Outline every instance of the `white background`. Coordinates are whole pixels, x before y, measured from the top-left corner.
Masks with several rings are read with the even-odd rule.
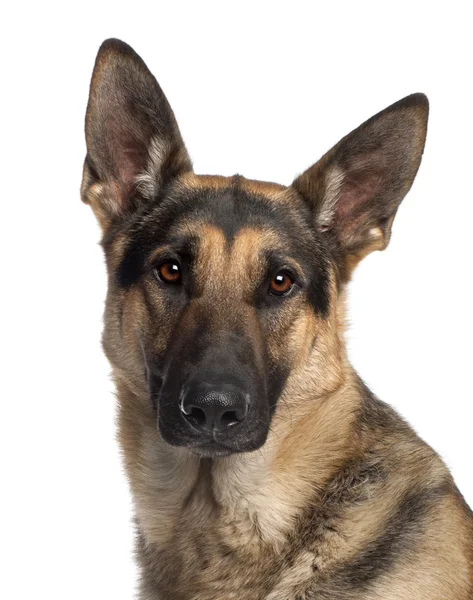
[[[9,3],[1,15],[1,254],[2,260],[1,329],[2,375],[0,421],[0,502],[1,599],[131,599],[136,574],[133,563],[130,502],[114,438],[114,399],[100,340],[105,275],[98,229],[90,209],[78,200],[84,148],[83,121],[95,53],[105,37],[120,37],[132,45],[156,75],[173,106],[198,173],[243,174],[248,177],[287,183],[363,120],[411,92],[424,91],[431,100],[431,117],[426,152],[415,184],[398,213],[389,250],[367,257],[351,284],[349,348],[352,361],[373,391],[398,409],[447,462],[468,502],[473,505],[472,374],[473,295],[471,269],[473,100],[471,22],[467,2],[292,2],[148,2]]]

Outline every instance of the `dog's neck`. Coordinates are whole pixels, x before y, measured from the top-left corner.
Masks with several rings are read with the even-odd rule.
[[[327,483],[346,461],[349,454],[355,454],[359,442],[358,435],[353,426],[360,400],[357,386],[347,382],[332,393],[314,399],[298,411],[294,412],[288,403],[283,403],[274,419],[268,440],[260,451],[243,455],[235,455],[214,462],[212,483],[215,500],[231,514],[247,514],[252,522],[256,522],[261,539],[274,545],[284,542],[286,533],[292,528],[294,517],[321,493]]]
[[[136,516],[141,531],[149,543],[163,544],[168,541],[185,511],[194,511],[202,518],[214,519],[216,510],[226,518],[221,520],[239,529],[238,543],[248,544],[258,529],[258,539],[276,546],[283,543],[297,513],[320,493],[328,481],[350,456],[356,455],[360,442],[355,422],[362,398],[357,376],[347,362],[343,343],[336,335],[329,354],[337,353],[336,360],[327,361],[326,347],[322,352],[313,354],[294,371],[277,406],[267,441],[260,450],[216,459],[200,459],[184,448],[170,447],[161,440],[154,415],[149,410],[149,398],[139,398],[124,382],[117,379],[118,398],[121,407],[120,438],[132,490]],[[126,418],[129,414],[136,415],[132,423]],[[333,367],[327,371],[330,361]]]

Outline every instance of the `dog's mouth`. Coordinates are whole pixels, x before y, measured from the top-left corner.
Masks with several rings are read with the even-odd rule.
[[[158,417],[158,430],[164,442],[172,446],[185,448],[190,452],[195,455],[202,458],[212,458],[228,456],[232,454],[254,451],[258,449],[265,443],[267,435],[267,428],[259,428],[252,431],[242,431],[233,436],[223,435],[218,436],[188,431],[184,431],[177,427],[170,427],[168,424]]]
[[[192,453],[201,458],[216,458],[228,456],[237,452],[239,449],[231,448],[215,440],[210,440],[210,441],[196,445],[191,445],[187,446],[188,450]]]

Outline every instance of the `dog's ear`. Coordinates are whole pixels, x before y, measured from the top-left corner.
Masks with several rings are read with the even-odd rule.
[[[353,268],[365,255],[374,250],[383,250],[388,244],[393,220],[399,205],[411,186],[419,167],[425,142],[428,114],[428,100],[423,94],[414,94],[403,99],[374,116],[344,138],[315,164],[294,181],[293,186],[309,204],[313,212],[317,228],[328,240],[337,255],[343,278],[348,279]]]
[[[156,80],[140,57],[126,43],[111,39],[105,41],[99,49],[92,77],[85,125],[87,149],[81,192],[82,199],[91,205],[102,227],[106,229],[111,222],[132,212],[142,203],[153,198],[164,184],[181,173],[192,170],[191,162],[184,145],[173,113],[165,96]]]

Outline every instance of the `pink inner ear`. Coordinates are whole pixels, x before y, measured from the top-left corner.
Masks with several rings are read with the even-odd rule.
[[[120,178],[127,189],[131,188],[136,178],[146,167],[146,157],[143,156],[144,153],[139,150],[137,146],[133,146],[129,144],[121,149],[117,158],[117,164]]]
[[[383,174],[379,172],[373,172],[364,171],[360,172],[355,172],[348,173],[344,182],[343,182],[336,208],[336,219],[345,219],[354,214],[358,214],[365,204],[375,197],[381,189],[383,182]]]
[[[146,167],[148,158],[147,153],[147,144],[145,140],[132,128],[132,124],[126,121],[125,117],[121,117],[117,114],[107,120],[107,136],[108,144],[112,157],[112,162],[115,166],[115,173],[119,180],[120,186],[129,192],[136,178]],[[124,112],[117,108],[117,113]]]
[[[146,159],[138,144],[132,140],[125,144],[116,144],[113,148],[113,162],[115,166],[115,176],[109,180],[115,206],[115,211],[121,212],[129,202],[137,177],[146,165]]]
[[[382,189],[383,185],[386,185],[386,173],[385,156],[380,152],[373,152],[352,158],[348,167],[345,171],[345,176],[341,187],[340,194],[336,207],[336,218],[343,220],[349,219],[352,216],[359,215],[363,210],[364,205],[377,196]]]

